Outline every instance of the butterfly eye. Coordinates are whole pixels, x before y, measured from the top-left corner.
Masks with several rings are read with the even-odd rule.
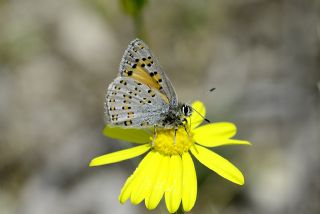
[[[192,108],[189,106],[184,104],[183,106],[182,104],[182,111],[184,115],[188,117],[189,116],[190,116],[192,112]]]

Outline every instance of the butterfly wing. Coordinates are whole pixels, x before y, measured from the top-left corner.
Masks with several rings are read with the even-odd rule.
[[[106,96],[105,105],[105,119],[108,124],[116,126],[120,126],[128,128],[140,127],[143,128],[149,127],[159,123],[161,120],[161,113],[166,112],[169,107],[167,103],[162,99],[161,94],[158,90],[153,89],[148,86],[141,83],[132,78],[128,77],[123,77],[119,76],[109,86]]]
[[[120,76],[127,77],[131,78],[139,82],[148,86],[152,89],[159,91],[162,98],[167,104],[174,105],[178,105],[177,97],[173,87],[170,82],[168,78],[161,68],[161,67],[157,60],[152,53],[149,47],[142,41],[138,39],[134,39],[129,45],[123,56],[120,66],[119,70]]]

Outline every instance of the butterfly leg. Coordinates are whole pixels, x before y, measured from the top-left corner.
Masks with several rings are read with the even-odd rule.
[[[154,130],[152,143],[152,147],[154,147],[154,143],[157,136],[156,125],[154,125]]]
[[[183,122],[186,122],[186,124],[184,123],[182,123],[183,126],[189,138],[190,138],[190,136],[189,132],[187,128],[188,123],[186,117],[185,119],[184,117]],[[189,130],[191,129],[191,123],[190,125],[190,129]]]
[[[185,131],[187,134],[190,139],[190,135],[187,129],[187,126],[184,124],[183,126],[185,130]]]
[[[176,135],[178,128],[178,126],[175,126],[174,129],[174,145],[176,145]]]

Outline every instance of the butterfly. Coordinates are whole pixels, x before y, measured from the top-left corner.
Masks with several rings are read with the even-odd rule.
[[[170,81],[164,72],[148,46],[141,39],[136,39],[131,42],[125,51],[120,64],[118,75],[108,87],[104,105],[105,109],[105,120],[108,125],[117,126],[125,128],[142,128],[157,127],[177,130],[179,126],[185,126],[186,118],[190,116],[192,112],[192,106],[178,102],[177,96],[173,87]]]

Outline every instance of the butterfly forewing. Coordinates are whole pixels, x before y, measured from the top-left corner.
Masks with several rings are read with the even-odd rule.
[[[162,99],[159,91],[153,89],[148,86],[141,83],[137,81],[132,78],[126,77],[118,77],[109,85],[106,97],[105,106],[105,110],[106,122],[111,125],[129,127],[149,127],[159,122],[161,119],[160,117],[162,113],[166,111],[168,107],[167,103]]]
[[[177,105],[178,101],[174,90],[171,84],[166,75],[162,70],[157,60],[152,53],[148,46],[142,41],[138,39],[134,39],[129,45],[123,56],[120,66],[120,76],[127,77],[134,79],[139,82],[148,86],[152,89],[157,90],[161,93],[161,98],[168,104],[173,105]]]

